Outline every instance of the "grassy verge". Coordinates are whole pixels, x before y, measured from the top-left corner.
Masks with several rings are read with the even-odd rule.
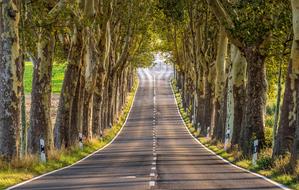
[[[28,156],[20,160],[15,160],[10,163],[0,162],[0,190],[34,177],[66,166],[70,165],[85,157],[95,151],[103,147],[111,141],[121,129],[128,115],[134,99],[134,96],[138,86],[138,82],[135,82],[132,92],[128,95],[126,104],[124,108],[118,123],[114,125],[111,129],[107,129],[103,138],[101,139],[94,139],[88,142],[84,143],[84,147],[82,151],[78,146],[73,147],[68,150],[56,150],[49,153],[49,157],[47,163],[41,163],[38,158],[38,156]]]
[[[54,63],[52,73],[52,93],[60,93],[64,77],[64,73],[66,66],[66,64],[60,64]],[[32,89],[32,82],[33,68],[33,64],[30,62],[25,62],[24,79],[24,83],[25,93],[31,93]]]
[[[294,189],[299,190],[299,185],[298,181],[299,177],[299,173],[293,174],[293,175],[288,172],[288,165],[290,157],[288,156],[282,158],[278,158],[274,160],[271,157],[273,149],[269,148],[262,150],[258,157],[257,165],[253,165],[250,158],[243,157],[241,153],[236,149],[234,150],[224,151],[224,145],[221,143],[213,141],[209,138],[203,137],[200,136],[193,125],[191,123],[188,117],[188,115],[185,111],[182,104],[182,98],[176,86],[176,82],[172,80],[172,85],[175,95],[178,104],[179,110],[186,125],[189,130],[193,135],[195,137],[203,144],[218,155],[236,165],[249,170],[260,174],[269,178],[290,188]]]

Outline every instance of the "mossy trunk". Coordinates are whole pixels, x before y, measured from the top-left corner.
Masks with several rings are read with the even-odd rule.
[[[19,33],[18,29],[19,19],[19,12],[15,3],[15,1],[9,0],[1,2],[0,7],[0,33],[2,37],[0,41],[1,45],[0,46],[1,59],[0,64],[0,140],[0,156],[7,160],[10,160],[18,155],[19,144],[18,139],[19,139],[20,119],[20,95],[18,89],[22,85],[22,81],[18,79],[20,79],[20,70],[19,53],[20,49],[19,44]]]
[[[30,126],[28,132],[28,149],[31,154],[40,153],[40,139],[43,139],[45,143],[45,149],[47,154],[47,150],[51,149],[53,145],[53,132],[51,118],[51,82],[53,62],[54,51],[55,43],[55,37],[51,33],[51,32],[44,29],[41,29],[37,46],[38,53],[36,61],[34,62],[31,99],[30,122]]]

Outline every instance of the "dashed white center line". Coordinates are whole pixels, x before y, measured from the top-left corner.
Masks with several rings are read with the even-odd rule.
[[[155,181],[150,181],[149,184],[150,188],[151,187],[155,186]]]
[[[149,183],[150,189],[154,188],[156,184],[156,175],[157,177],[156,168],[157,157],[156,148],[156,115],[156,97],[155,80],[155,73],[154,75],[154,83],[153,88],[154,88],[153,105],[153,118],[152,122],[153,128],[153,160],[150,175],[151,179]]]

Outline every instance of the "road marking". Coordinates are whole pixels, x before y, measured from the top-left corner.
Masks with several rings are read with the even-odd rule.
[[[150,173],[150,177],[154,177],[155,175],[155,173]]]
[[[153,160],[156,161],[157,159],[156,155],[154,158],[153,156]]]
[[[21,186],[31,182],[33,181],[49,175],[57,172],[71,167],[83,161],[99,152],[103,150],[111,144],[112,144],[122,131],[127,122],[128,119],[131,113],[131,111],[133,107],[135,102],[135,98],[137,93],[139,90],[139,79],[138,81],[138,85],[137,90],[136,90],[134,95],[132,104],[129,111],[124,123],[123,124],[121,128],[112,140],[107,144],[101,148],[94,152],[90,154],[78,161],[68,166],[66,166],[62,168],[43,174],[39,176],[37,176],[28,180],[15,185],[8,188],[5,190],[10,190]]]
[[[171,88],[173,97],[175,101],[177,111],[187,131],[191,137],[205,149],[209,152],[216,156],[217,157],[221,160],[236,168],[249,173],[265,180],[277,186],[282,189],[287,190],[292,190],[285,186],[274,181],[264,176],[250,171],[246,169],[240,167],[236,165],[235,165],[227,160],[218,155],[214,152],[201,143],[199,140],[192,135],[182,117],[178,107],[178,103],[175,97],[174,91],[172,86],[170,81],[169,84]]]
[[[156,156],[158,154],[154,153],[153,152],[153,156]]]
[[[152,165],[156,165],[156,162],[152,162]]]
[[[156,170],[156,167],[152,167],[151,170]]]
[[[150,181],[149,184],[150,188],[151,187],[155,186],[155,181]]]
[[[128,179],[135,179],[137,177],[135,176],[124,176],[119,178]]]

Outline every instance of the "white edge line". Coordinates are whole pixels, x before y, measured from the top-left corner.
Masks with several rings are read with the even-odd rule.
[[[181,119],[183,122],[185,127],[188,132],[196,142],[197,142],[201,145],[208,151],[216,156],[223,161],[236,168],[254,175],[263,179],[277,186],[282,189],[287,190],[292,190],[287,187],[266,177],[257,173],[253,172],[238,166],[225,159],[218,155],[214,152],[201,143],[198,139],[193,136],[186,125],[185,121],[183,119],[179,110],[177,101],[175,95],[172,85],[171,81],[170,80],[169,84],[171,88],[173,96],[175,100],[177,110]]]
[[[121,128],[114,138],[107,144],[103,147],[90,154],[78,161],[68,166],[66,166],[62,168],[55,170],[52,171],[35,177],[20,183],[13,186],[7,188],[6,190],[10,190],[21,186],[46,176],[62,170],[67,169],[83,161],[97,153],[101,151],[107,147],[114,142],[114,141],[119,135],[122,131],[127,122],[128,119],[130,115],[132,109],[134,105],[136,95],[139,89],[139,79],[137,79],[137,85],[138,85],[136,90],[134,94],[133,100],[129,111],[127,115],[126,119]]]

